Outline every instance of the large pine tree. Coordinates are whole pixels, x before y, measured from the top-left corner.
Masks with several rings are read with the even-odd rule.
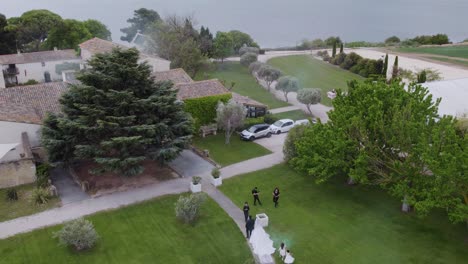
[[[183,111],[183,103],[176,101],[176,93],[170,82],[154,82],[150,68],[146,63],[138,64],[139,52],[135,49],[122,50],[116,49],[110,53],[97,55],[89,61],[89,69],[83,72],[78,78],[82,84],[72,86],[63,96],[60,101],[62,105],[63,115],[58,116],[52,115],[48,117],[43,126],[43,144],[47,151],[52,162],[62,161],[67,162],[79,159],[92,160],[100,166],[98,172],[111,171],[129,176],[141,173],[143,169],[141,162],[146,159],[157,160],[162,163],[172,160],[177,156],[190,140],[192,125],[190,116]]]

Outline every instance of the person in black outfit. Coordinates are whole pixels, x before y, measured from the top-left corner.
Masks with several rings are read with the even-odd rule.
[[[252,218],[252,216],[249,216],[247,221],[246,224],[246,234],[247,238],[250,238],[251,235],[255,225],[255,219]]]
[[[245,220],[245,222],[247,222],[249,215],[249,210],[250,208],[247,202],[245,202],[244,205],[243,209]]]
[[[278,187],[276,187],[273,192],[273,201],[275,205],[275,209],[278,205],[279,197],[280,196],[280,192]]]
[[[254,205],[256,205],[257,200],[260,205],[262,205],[262,204],[259,198],[259,192],[256,186],[252,191],[252,193],[254,200]]]

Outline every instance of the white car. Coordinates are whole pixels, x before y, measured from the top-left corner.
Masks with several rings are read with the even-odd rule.
[[[288,132],[290,129],[294,127],[294,121],[290,119],[281,119],[270,125],[270,129],[272,133],[279,134],[284,132]]]
[[[310,123],[311,122],[307,119],[303,119],[301,120],[296,120],[294,124],[295,126],[300,125],[309,125]]]
[[[256,124],[258,125],[254,125],[247,130],[243,130],[240,134],[241,139],[244,140],[248,140],[252,141],[258,138],[265,137],[270,137],[272,133],[271,132],[268,124]]]

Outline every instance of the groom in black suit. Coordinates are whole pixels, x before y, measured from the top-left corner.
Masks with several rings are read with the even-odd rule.
[[[247,238],[250,238],[251,235],[255,225],[255,219],[252,218],[252,216],[249,216],[249,218],[246,223],[246,232]]]

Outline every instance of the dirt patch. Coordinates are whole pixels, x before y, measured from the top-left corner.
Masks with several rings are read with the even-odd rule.
[[[129,190],[127,189],[137,188],[180,177],[168,166],[161,166],[157,161],[147,160],[141,164],[144,168],[144,172],[138,175],[128,177],[114,173],[109,172],[101,174],[93,174],[89,172],[98,166],[96,163],[91,161],[81,161],[77,163],[72,167],[81,182],[87,182],[89,185],[88,193],[93,197],[101,196],[115,192]]]

